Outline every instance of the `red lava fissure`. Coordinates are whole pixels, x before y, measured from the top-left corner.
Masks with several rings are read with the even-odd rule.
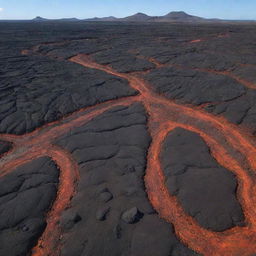
[[[0,135],[0,139],[10,140],[14,146],[13,150],[4,156],[1,161],[1,171],[0,176],[10,172],[18,166],[41,156],[47,155],[55,161],[60,170],[59,187],[57,197],[47,217],[47,226],[37,245],[32,252],[33,256],[52,255],[60,255],[59,240],[61,235],[61,231],[58,226],[58,221],[63,210],[69,206],[71,199],[75,192],[76,185],[79,179],[78,168],[70,153],[52,144],[56,138],[76,127],[83,125],[102,113],[117,105],[129,105],[135,102],[142,102],[148,114],[148,126],[152,139],[148,154],[148,162],[145,177],[146,188],[149,200],[160,216],[167,221],[173,224],[177,235],[188,247],[199,253],[209,256],[221,255],[228,256],[249,256],[256,252],[256,208],[254,209],[256,201],[255,195],[256,145],[253,139],[245,132],[221,117],[214,116],[195,107],[180,105],[153,92],[149,84],[142,79],[139,72],[133,73],[120,73],[107,66],[98,64],[86,55],[79,54],[69,60],[85,67],[100,70],[118,77],[126,79],[133,88],[139,91],[139,95],[106,102],[76,112],[60,120],[44,126],[32,132],[22,136],[8,135]],[[159,156],[162,148],[162,144],[169,132],[176,128],[180,127],[198,133],[208,145],[214,158],[224,167],[230,170],[236,175],[238,182],[237,196],[244,212],[246,225],[242,227],[235,227],[222,232],[214,232],[204,229],[191,217],[186,214],[180,205],[176,197],[170,195],[165,185],[165,178],[163,173]]]
[[[209,38],[204,38],[204,39],[202,38],[194,39],[188,42],[188,43],[195,44],[193,43],[198,43],[208,41],[214,39],[221,38],[225,38],[229,37],[229,33],[224,33],[226,34],[220,34],[213,36],[215,37]]]

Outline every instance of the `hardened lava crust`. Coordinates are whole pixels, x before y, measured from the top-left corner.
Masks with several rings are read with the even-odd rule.
[[[17,256],[249,256],[256,255],[256,100],[256,42],[255,24],[202,24],[142,23],[45,21],[41,22],[0,22],[0,251],[0,255]]]

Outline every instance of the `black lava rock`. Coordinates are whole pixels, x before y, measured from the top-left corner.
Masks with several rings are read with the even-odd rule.
[[[138,221],[140,214],[137,207],[133,207],[133,208],[126,210],[122,215],[122,220],[127,223],[129,224],[136,223],[134,222]]]

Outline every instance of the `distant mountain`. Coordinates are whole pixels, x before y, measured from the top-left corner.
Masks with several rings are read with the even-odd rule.
[[[152,17],[147,15],[143,13],[136,13],[136,14],[123,18],[119,19],[120,21],[124,21],[139,22],[143,22],[150,21],[151,18],[152,20]]]
[[[63,18],[58,20],[65,21],[79,21],[79,19],[75,18]]]
[[[55,19],[48,19],[38,16],[34,18],[33,21],[41,22],[46,21],[79,21],[79,19],[75,18],[69,18]]]
[[[166,22],[170,21],[175,22],[202,22],[206,20],[206,19],[199,17],[191,15],[188,14],[182,11],[178,11],[180,12],[171,12],[166,15],[157,17],[156,21],[161,21]]]
[[[83,21],[110,22],[116,22],[114,21],[123,22],[161,22],[182,23],[217,23],[236,22],[234,23],[241,22],[246,22],[244,23],[252,22],[254,23],[255,21],[232,20],[210,19],[200,17],[191,15],[186,13],[182,11],[174,11],[162,16],[150,16],[146,14],[140,12],[133,15],[122,18],[117,18],[113,16],[104,17],[100,18],[98,17],[87,19],[83,19]],[[48,21],[79,21],[79,19],[75,18],[52,19],[46,19],[42,17],[38,16],[32,20],[35,21],[39,22]]]
[[[107,16],[109,17],[98,18],[98,17],[87,19],[84,20],[88,21],[114,21],[118,20],[116,17],[112,16]]]
[[[178,11],[180,12],[171,12],[163,16],[150,16],[146,14],[142,13],[137,13],[133,15],[123,18],[116,18],[112,16],[110,17],[105,18],[101,18],[85,19],[88,21],[112,21],[131,22],[190,22],[206,22],[209,20],[199,17],[190,15],[182,11]]]
[[[34,18],[33,21],[46,21],[48,20],[42,17],[38,16]]]

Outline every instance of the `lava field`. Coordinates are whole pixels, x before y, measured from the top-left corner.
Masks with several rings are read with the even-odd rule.
[[[84,22],[0,22],[0,230],[0,256],[214,256],[251,256],[256,255],[256,49],[255,24],[196,24]]]

